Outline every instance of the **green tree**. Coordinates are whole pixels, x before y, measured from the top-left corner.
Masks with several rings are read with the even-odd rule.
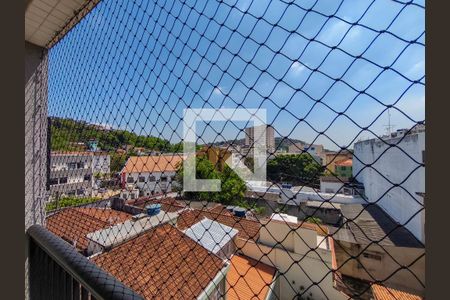
[[[204,156],[195,156],[187,159],[196,159],[196,166],[195,179],[221,179],[221,192],[185,192],[184,195],[185,199],[218,202],[226,205],[231,204],[235,204],[244,199],[246,188],[245,182],[229,167],[225,166],[222,172],[219,172],[209,160]],[[177,172],[175,179],[179,185],[178,191],[182,192],[184,172],[185,172],[183,165],[180,165]],[[188,174],[188,176],[194,176],[194,174]]]
[[[111,156],[111,160],[110,169],[112,173],[116,173],[121,171],[121,170],[124,166],[129,156],[125,154],[116,153],[112,153]]]
[[[90,203],[95,202],[101,200],[100,198],[92,197],[79,197],[81,198],[75,197],[65,197],[55,201],[49,202],[46,206],[46,211],[49,211],[54,210],[60,208],[73,206]]]
[[[276,182],[288,182],[297,185],[310,185],[314,186],[319,184],[319,179],[322,175],[324,170],[323,166],[312,158],[308,153],[302,153],[304,154],[288,155],[280,155],[271,160],[268,161],[267,166],[267,175],[270,180]]]

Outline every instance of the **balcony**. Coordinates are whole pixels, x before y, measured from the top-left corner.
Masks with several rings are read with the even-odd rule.
[[[425,83],[423,65],[425,43],[422,22],[425,6],[415,1],[361,2],[356,12],[348,0],[337,5],[329,1],[315,1],[310,7],[302,1],[183,1],[78,1],[62,0],[52,6],[45,1],[30,0],[26,12],[26,149],[25,192],[26,234],[28,241],[28,295],[30,299],[276,299],[343,299],[369,297],[373,286],[394,288],[422,296],[425,290],[424,199],[425,163],[423,158],[425,132],[423,104]],[[352,176],[349,188],[366,191],[364,196],[339,194],[343,179],[333,173],[343,158]],[[188,179],[199,179],[197,187],[221,187],[213,190],[185,189]],[[389,215],[375,228],[367,213],[379,215],[383,212]],[[391,116],[401,128],[398,136],[383,134],[392,130]],[[53,199],[58,209],[45,213],[47,200]],[[101,188],[103,200],[91,196],[93,186]],[[189,123],[186,110],[202,116]],[[266,169],[266,178],[245,177]],[[91,166],[100,159],[107,162],[105,169]],[[322,189],[327,174],[334,189]],[[197,170],[188,170],[187,159],[195,160]],[[228,161],[234,160],[238,168],[227,168]],[[256,146],[259,134],[265,141]],[[73,170],[50,170],[59,166]],[[81,197],[60,197],[74,193]],[[395,243],[407,237],[408,243]],[[253,118],[263,111],[264,118]],[[379,13],[382,5],[388,13]],[[192,139],[186,132],[195,131]]]
[[[46,229],[38,225],[33,225],[27,230],[27,234],[29,251],[28,255],[29,269],[29,286],[31,299],[99,299],[133,299],[137,300],[143,298],[125,285],[80,254],[65,241],[51,233]]]

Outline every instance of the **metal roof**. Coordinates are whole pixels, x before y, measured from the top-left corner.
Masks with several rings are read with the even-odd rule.
[[[178,217],[177,213],[160,212],[158,215],[152,216],[147,217],[136,220],[128,220],[105,229],[101,229],[91,233],[87,234],[87,238],[92,241],[104,247],[111,247],[113,246],[129,240],[144,232],[149,230],[162,224],[170,222],[174,220]]]
[[[205,217],[203,220],[193,225],[189,228],[184,231],[186,235],[201,245],[209,251],[216,254],[232,239],[238,234],[238,230],[234,229],[230,227],[217,222],[211,220]]]

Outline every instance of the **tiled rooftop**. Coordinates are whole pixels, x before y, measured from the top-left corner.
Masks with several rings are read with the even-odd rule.
[[[376,284],[373,284],[371,287],[374,300],[422,300],[423,298],[417,295],[412,294],[402,291]]]
[[[233,216],[233,213],[227,210],[225,205],[220,204],[218,204],[212,207],[207,209],[209,211],[218,214],[222,214],[226,215]]]
[[[232,300],[261,299],[265,299],[270,291],[270,286],[274,278],[276,271],[276,269],[246,256],[234,255],[231,260],[231,265],[227,275],[227,299]]]
[[[346,159],[338,161],[334,164],[337,166],[343,166],[347,167],[352,166],[352,159]]]
[[[238,235],[240,238],[247,239],[257,240],[259,237],[259,232],[261,225],[259,222],[229,215],[230,214],[213,212],[206,209],[202,210],[194,209],[190,209],[192,210],[187,210],[181,213],[179,217],[177,222],[177,226],[180,230],[184,230],[189,227],[199,222],[205,218],[218,222],[238,230],[239,231]]]
[[[162,225],[111,250],[93,258],[95,263],[147,299],[193,299],[199,296],[221,269],[225,266],[225,262],[205,249],[171,225]]]
[[[76,248],[80,251],[87,250],[88,242],[86,235],[97,230],[106,228],[112,225],[124,222],[125,221],[131,219],[132,216],[123,212],[117,211],[111,209],[93,208],[66,208],[46,218],[47,227],[50,231],[59,236],[68,242],[75,243]]]
[[[164,172],[172,172],[177,171],[178,165],[182,163],[183,159],[182,155],[156,155],[154,156],[131,156],[127,161],[122,171],[126,173],[141,173]]]

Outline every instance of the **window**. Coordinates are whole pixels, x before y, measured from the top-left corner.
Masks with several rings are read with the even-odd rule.
[[[90,181],[91,179],[91,175],[89,174],[85,175],[84,176],[84,180],[86,181]]]
[[[58,178],[51,178],[49,182],[50,185],[57,185],[59,183]]]
[[[132,176],[128,176],[130,177],[127,177],[127,183],[134,183],[134,178]]]
[[[82,162],[80,162],[76,164],[78,170],[79,169],[83,169],[84,167],[84,163]]]
[[[145,176],[139,176],[138,181],[141,182],[145,182]]]
[[[75,170],[77,168],[77,164],[75,163],[68,163],[68,169],[71,170]]]
[[[151,175],[150,177],[149,175],[149,181],[151,182],[155,182],[156,180],[155,176]]]
[[[68,180],[67,177],[61,177],[63,178],[59,178],[59,184],[66,184]]]
[[[161,176],[161,182],[167,182],[167,176]]]

